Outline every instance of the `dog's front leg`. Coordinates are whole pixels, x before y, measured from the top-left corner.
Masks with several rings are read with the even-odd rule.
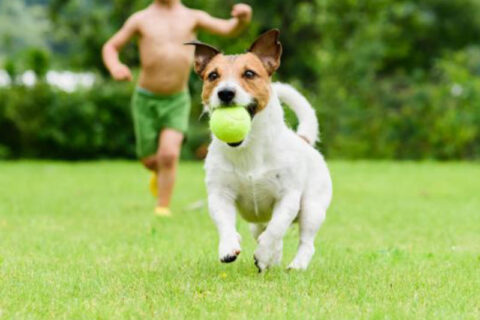
[[[254,255],[255,263],[260,272],[271,266],[281,263],[281,261],[283,246],[283,238],[288,229],[298,213],[300,205],[301,192],[292,191],[284,195],[275,205],[272,217],[265,230],[258,238],[258,245]]]
[[[217,227],[219,235],[219,257],[221,262],[228,263],[235,261],[241,251],[240,242],[240,236],[236,229],[236,211],[234,203],[234,200],[222,193],[213,193],[209,195],[208,200],[210,214]]]

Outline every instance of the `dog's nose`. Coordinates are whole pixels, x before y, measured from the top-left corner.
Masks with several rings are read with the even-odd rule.
[[[235,90],[230,88],[227,88],[223,89],[218,92],[218,96],[221,101],[225,103],[231,103],[235,95]]]

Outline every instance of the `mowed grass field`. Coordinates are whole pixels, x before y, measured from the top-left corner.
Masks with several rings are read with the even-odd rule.
[[[252,257],[255,245],[248,232],[246,222],[239,221],[243,252],[234,264],[220,264],[217,255],[217,233],[202,202],[206,197],[201,163],[182,163],[173,203],[174,218],[158,219],[152,216],[153,200],[147,190],[148,174],[135,162],[70,162],[0,162],[0,319],[120,319],[124,318],[159,319],[320,319],[480,319],[480,165],[472,163],[329,162],[334,182],[334,198],[325,222],[317,237],[317,251],[307,272],[287,272],[284,268],[294,255],[297,243],[297,226],[292,227],[286,236],[283,266],[258,275]]]

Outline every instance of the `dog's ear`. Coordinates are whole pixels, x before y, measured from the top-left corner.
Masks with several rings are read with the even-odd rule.
[[[282,46],[279,40],[279,36],[280,32],[278,29],[273,29],[264,33],[258,37],[248,50],[250,52],[256,55],[262,62],[269,75],[271,75],[277,70],[280,65],[280,60],[282,52]]]
[[[196,41],[191,41],[193,42],[183,43],[186,45],[194,45],[195,47],[194,70],[199,76],[203,78],[203,73],[207,65],[211,60],[211,59],[221,52],[219,50],[207,44]]]

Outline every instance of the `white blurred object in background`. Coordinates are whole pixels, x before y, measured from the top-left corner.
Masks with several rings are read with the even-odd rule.
[[[0,68],[0,87],[4,87],[10,85],[11,81],[9,76],[7,72],[5,70],[1,70]]]
[[[81,88],[88,88],[92,87],[95,81],[95,75],[92,73],[77,73],[69,71],[48,71],[46,75],[46,80],[48,84],[59,88],[70,93]],[[35,85],[37,78],[33,71],[29,70],[18,76],[18,81],[19,83],[29,87]],[[0,70],[0,87],[5,87],[11,85],[11,78],[5,70]]]

